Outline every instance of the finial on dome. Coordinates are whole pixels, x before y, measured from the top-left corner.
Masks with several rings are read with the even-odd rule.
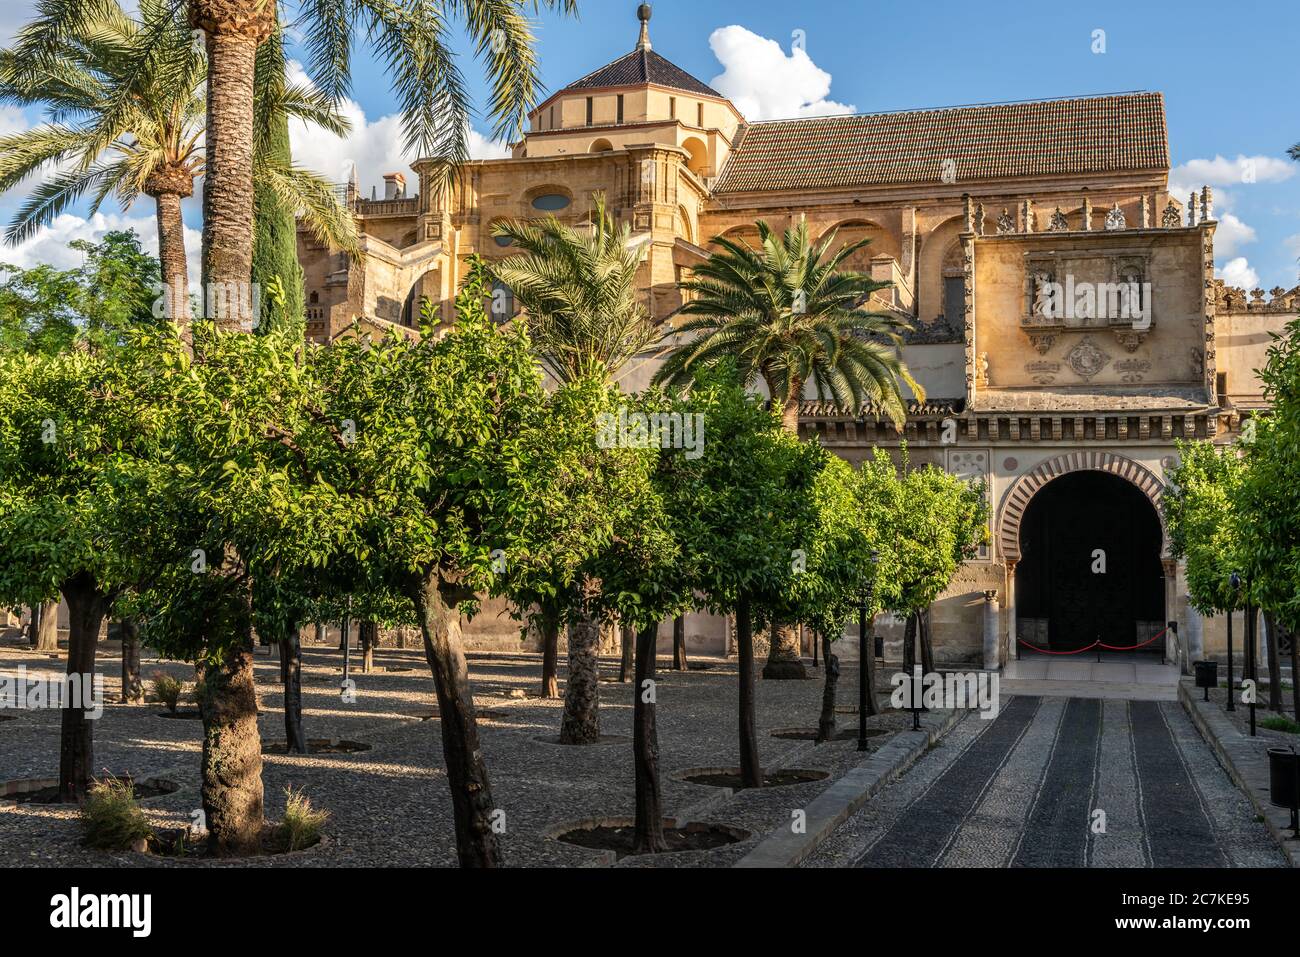
[[[650,3],[641,3],[638,8],[637,15],[640,22],[640,35],[636,50],[647,51],[652,49],[649,33],[649,24],[652,14],[652,9]]]

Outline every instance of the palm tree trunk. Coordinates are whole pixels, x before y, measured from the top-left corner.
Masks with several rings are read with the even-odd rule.
[[[62,583],[61,590],[69,605],[69,645],[66,673],[68,679],[61,711],[59,786],[60,800],[81,802],[84,797],[94,769],[92,722],[87,719],[85,706],[94,690],[96,648],[99,632],[111,599],[96,588],[93,575],[81,573]]]
[[[582,745],[597,743],[600,737],[599,706],[599,654],[600,628],[598,623],[584,615],[569,631],[569,666],[560,736],[560,743]]]
[[[204,735],[201,759],[201,802],[209,832],[208,852],[216,856],[244,856],[259,853],[264,822],[264,792],[262,778],[262,745],[258,724],[258,702],[254,678],[253,608],[251,586],[246,582],[235,582],[236,587],[213,612],[203,644],[211,659],[199,661],[196,689]],[[219,574],[238,575],[242,564],[236,549],[228,548],[219,565]]]
[[[58,654],[58,621],[59,601],[39,603],[32,608],[32,622],[31,627],[32,643],[35,650]]]
[[[765,680],[803,679],[807,676],[800,654],[798,626],[789,624],[773,622],[769,629],[770,641],[769,656],[761,674]]]
[[[659,770],[659,749],[656,724],[656,698],[654,680],[656,664],[658,627],[656,623],[641,629],[636,635],[634,698],[635,827],[633,853],[657,853],[667,849],[663,832],[663,817]]]
[[[558,617],[544,612],[541,621],[542,643],[542,697],[546,699],[559,699],[557,675],[558,636],[559,630]]]
[[[125,618],[120,621],[120,631],[122,638],[121,678],[123,703],[137,703],[144,701],[144,691],[140,673],[140,654],[139,625],[134,619]]]
[[[192,341],[191,317],[188,290],[188,268],[184,240],[184,225],[181,206],[182,196],[171,192],[157,194],[155,198],[160,260],[164,287],[166,315],[176,324],[183,340],[188,346]]]
[[[412,594],[423,634],[426,657],[434,679],[441,720],[441,735],[455,822],[458,858],[461,867],[494,868],[503,865],[502,855],[494,826],[495,809],[487,770],[480,747],[475,709],[455,603],[445,596],[440,575],[436,570],[421,577]]]
[[[203,284],[209,298],[214,289],[221,290],[230,300],[245,305],[252,273],[255,186],[253,174],[254,106],[254,77],[257,46],[275,30],[277,4],[258,0],[190,0],[191,24],[206,31],[208,67],[204,196]],[[213,317],[221,328],[247,332],[253,318],[241,307]]]
[[[755,692],[752,620],[749,600],[745,598],[738,601],[736,609],[736,639],[739,658],[739,732],[741,775],[744,788],[762,787],[763,774],[760,762],[755,724]]]
[[[688,670],[685,634],[685,616],[675,616],[673,623],[673,669],[683,671]]]

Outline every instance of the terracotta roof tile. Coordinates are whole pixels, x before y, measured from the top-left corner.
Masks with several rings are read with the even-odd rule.
[[[649,83],[706,96],[721,97],[719,93],[652,50],[642,50],[638,49],[622,57],[565,87],[561,92],[589,89],[639,85]]]
[[[1162,94],[1139,92],[1094,97],[765,122],[747,126],[714,187],[720,193],[756,190],[806,189],[933,182],[941,181],[946,158],[954,162],[957,181],[1009,178],[1038,175],[1168,169],[1169,155]]]

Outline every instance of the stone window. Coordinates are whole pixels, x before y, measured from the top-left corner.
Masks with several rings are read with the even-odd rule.
[[[620,94],[617,97],[617,124],[624,124],[624,95]]]
[[[669,99],[670,119],[677,119],[677,97],[670,97]]]
[[[589,126],[593,125],[594,111],[594,101],[592,97],[586,97],[586,125]]]
[[[943,280],[944,298],[944,315],[950,327],[956,330],[964,329],[965,323],[965,296],[964,275],[945,275]]]
[[[697,105],[697,120],[698,118],[697,126],[703,128],[705,124],[704,105],[702,102]]]

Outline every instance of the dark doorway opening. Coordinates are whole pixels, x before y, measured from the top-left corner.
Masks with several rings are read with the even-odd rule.
[[[1027,506],[1020,528],[1021,558],[1016,571],[1017,634],[1026,644],[1063,653],[1086,648],[1098,640],[1124,649],[1148,641],[1163,629],[1165,616],[1161,526],[1154,506],[1140,490],[1121,478],[1104,472],[1080,471],[1059,477],[1042,488]],[[1164,641],[1154,641],[1139,653],[1162,655]]]

